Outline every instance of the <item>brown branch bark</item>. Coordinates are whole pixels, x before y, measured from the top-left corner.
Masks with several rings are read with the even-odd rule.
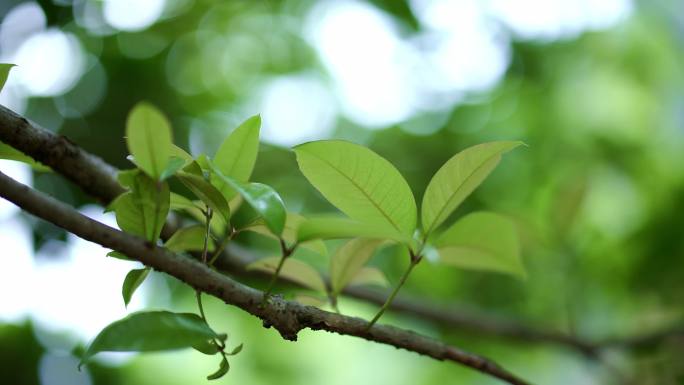
[[[41,127],[0,105],[0,141],[8,144],[66,177],[100,202],[106,204],[124,191],[115,179],[117,170],[98,157],[88,153],[67,139]],[[524,342],[545,343],[568,347],[589,356],[594,356],[604,348],[629,348],[647,345],[655,345],[671,337],[684,335],[684,325],[677,325],[671,328],[640,336],[620,338],[612,338],[595,342],[554,331],[550,331],[528,326],[514,321],[504,320],[489,315],[472,314],[462,310],[448,309],[421,301],[400,296],[392,303],[391,310],[438,323],[445,326],[496,337],[501,337]],[[255,259],[240,248],[230,247],[220,260],[218,266],[232,273],[245,274],[244,266]],[[350,288],[345,291],[346,295],[380,305],[384,302],[388,293],[356,288]],[[164,235],[172,233],[174,225],[165,227]]]
[[[126,254],[155,269],[173,276],[198,290],[214,296],[263,320],[265,326],[276,328],[284,339],[296,341],[298,332],[303,329],[322,330],[356,337],[393,346],[444,361],[452,361],[475,369],[510,383],[523,385],[528,383],[489,360],[414,332],[386,325],[377,325],[367,331],[368,322],[363,319],[345,316],[273,297],[266,305],[260,306],[264,293],[240,283],[211,269],[198,261],[172,253],[138,237],[122,232],[82,215],[67,205],[17,182],[0,172],[0,195],[33,215],[48,221],[80,237]]]

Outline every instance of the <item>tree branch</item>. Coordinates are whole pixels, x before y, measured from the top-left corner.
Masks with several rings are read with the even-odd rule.
[[[0,172],[0,195],[33,215],[46,220],[82,238],[123,253],[157,270],[173,276],[198,290],[214,296],[263,320],[265,327],[273,326],[287,340],[296,340],[299,331],[306,328],[354,336],[408,350],[437,359],[456,362],[493,376],[512,384],[524,385],[528,383],[489,360],[410,331],[380,324],[367,331],[368,322],[363,319],[345,316],[273,297],[266,306],[261,306],[263,292],[241,284],[195,260],[172,253],[138,237],[122,232],[82,215],[67,205],[17,182]]]
[[[0,141],[8,144],[66,177],[100,202],[107,204],[114,198],[124,191],[115,178],[117,170],[98,157],[88,153],[67,139],[41,127],[0,105]],[[595,356],[601,349],[610,347],[627,348],[657,344],[671,337],[684,335],[684,325],[676,325],[672,328],[654,332],[646,335],[626,338],[612,338],[597,342],[590,341],[558,332],[541,330],[517,322],[499,319],[491,316],[446,309],[442,306],[431,305],[422,300],[414,300],[400,296],[390,305],[392,310],[438,323],[442,325],[487,335],[526,342],[547,343],[568,347],[589,356]],[[237,274],[247,274],[244,267],[255,259],[247,251],[230,246],[218,262],[217,267]],[[344,291],[346,295],[380,305],[385,301],[388,293],[356,288],[349,288]],[[173,234],[175,227],[167,222],[162,236]]]

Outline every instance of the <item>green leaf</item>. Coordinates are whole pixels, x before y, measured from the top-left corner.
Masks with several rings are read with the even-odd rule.
[[[144,352],[170,350],[191,347],[211,339],[220,337],[197,315],[186,313],[174,313],[166,311],[153,311],[133,313],[122,319],[114,322],[103,329],[96,337],[82,357],[79,367],[97,353],[105,351],[135,351]]]
[[[183,171],[179,171],[176,176],[180,181],[200,199],[210,207],[214,212],[219,214],[227,224],[230,222],[230,208],[224,196],[212,185],[201,176]]]
[[[220,351],[217,346],[213,341],[207,340],[192,346],[192,348],[204,354],[209,355],[213,355],[217,354]]]
[[[176,174],[175,173],[186,165],[186,160],[175,156],[171,156],[166,166],[161,173],[159,180],[163,181]]]
[[[14,64],[4,63],[0,63],[0,91],[2,91],[7,80],[10,72],[11,68],[17,66]]]
[[[424,195],[421,209],[422,223],[425,234],[429,234],[445,221],[463,201],[470,194],[474,191],[494,169],[499,162],[502,154],[524,144],[519,141],[500,141],[480,144],[466,149],[460,152],[447,161],[436,173],[428,185]]]
[[[172,139],[172,134],[169,122],[166,118],[157,108],[146,102],[140,102],[133,109],[128,116],[126,128],[127,144],[130,154],[133,156],[138,167],[155,180],[160,180],[163,171],[166,167],[171,153]]]
[[[130,169],[128,170],[120,170],[117,174],[117,181],[122,187],[130,189],[134,187],[135,179],[141,171],[138,169]]]
[[[130,261],[133,260],[133,259],[129,257],[124,254],[117,251],[111,251],[105,255],[108,257],[110,257],[122,260]]]
[[[385,287],[389,286],[389,282],[383,272],[378,269],[374,267],[362,267],[350,282],[349,285],[351,286],[372,285],[376,286]]]
[[[286,259],[280,272],[279,276],[308,288],[321,292],[326,292],[325,284],[318,271],[304,262],[291,258]],[[250,264],[245,268],[248,270],[256,270],[270,273],[274,273],[280,260],[280,257],[267,257],[254,262]]]
[[[17,161],[25,163],[32,167],[33,170],[41,172],[50,172],[52,171],[48,166],[36,161],[32,158],[4,143],[0,142],[0,159],[4,159]]]
[[[171,192],[170,197],[170,208],[173,210],[193,210],[197,209],[201,210],[201,207],[197,204],[189,199],[179,194]]]
[[[146,175],[142,173],[138,173],[133,178],[132,190],[117,197],[111,206],[115,209],[117,223],[122,230],[143,237],[148,240],[154,242],[158,238],[168,214],[170,203],[170,194],[167,182],[156,182]]]
[[[189,251],[202,251],[204,248],[204,242],[206,234],[205,226],[201,225],[196,225],[194,226],[188,227],[177,230],[164,245],[168,249],[174,252]],[[210,238],[208,240],[208,251],[213,251],[215,247],[214,241]]]
[[[194,161],[193,157],[190,154],[180,147],[174,144],[171,144],[170,150],[170,154],[172,157],[176,157],[182,159],[188,164]]]
[[[227,353],[227,355],[232,356],[239,354],[241,352],[243,348],[243,344],[242,343],[237,346],[229,353]]]
[[[134,269],[130,271],[125,278],[122,288],[122,294],[126,308],[129,303],[133,295],[136,290],[144,281],[150,272],[150,268],[145,268],[141,269]]]
[[[397,232],[411,237],[415,231],[417,211],[414,197],[407,183],[395,167],[385,159],[365,147],[345,141],[332,140],[306,143],[295,147],[298,163],[302,172],[312,185],[331,203],[350,217],[360,222],[389,227]]]
[[[211,161],[207,161],[213,173],[229,186],[239,193],[244,199],[264,220],[268,228],[276,235],[281,235],[285,226],[287,213],[283,201],[276,191],[271,187],[267,185],[259,183],[244,183],[225,175]]]
[[[466,269],[489,271],[511,274],[520,278],[526,278],[526,273],[521,261],[517,234],[513,221],[501,215],[489,212],[476,212],[463,217],[438,237],[434,244],[440,256],[440,262]]]
[[[359,237],[391,240],[411,245],[413,241],[410,237],[397,232],[393,229],[383,225],[364,223],[348,218],[333,216],[323,216],[319,217],[311,217],[301,224],[298,231],[298,241],[303,242],[315,239],[334,239],[355,238]]]
[[[336,297],[354,278],[365,264],[370,260],[377,248],[383,241],[374,239],[368,239],[358,238],[347,242],[338,249],[331,259],[330,272],[332,295]]]
[[[248,181],[252,173],[257,157],[259,145],[259,135],[261,123],[261,119],[259,115],[255,115],[244,122],[238,127],[226,138],[217,151],[214,157],[214,164],[219,171],[224,175],[243,183]],[[227,200],[230,200],[237,192],[217,176],[212,175],[212,183],[223,193]]]
[[[220,364],[219,369],[215,372],[206,377],[209,380],[214,380],[222,378],[229,370],[229,364],[226,357],[222,355],[222,360]]]
[[[280,237],[290,246],[298,241],[297,235],[300,225],[306,221],[306,218],[298,214],[289,212],[288,211],[284,229]],[[328,254],[327,248],[324,242],[318,238],[313,240],[299,243],[299,248],[305,248],[318,254],[325,256]],[[241,230],[251,231],[273,238],[277,240],[279,237],[271,232],[261,218],[256,222]]]

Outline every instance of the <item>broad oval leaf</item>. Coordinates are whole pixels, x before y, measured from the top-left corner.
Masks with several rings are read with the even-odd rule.
[[[0,91],[2,91],[7,80],[11,69],[16,66],[15,64],[5,63],[0,63]]]
[[[331,203],[350,217],[360,222],[389,227],[397,232],[411,237],[415,231],[417,211],[415,200],[410,188],[397,169],[388,161],[367,148],[353,143],[337,140],[304,143],[294,148],[300,169],[309,182]]]
[[[288,211],[284,229],[280,237],[289,245],[295,244],[299,241],[297,236],[299,228],[302,223],[306,222],[306,218],[298,214],[289,212]],[[299,243],[299,248],[305,248],[318,254],[325,256],[328,254],[327,248],[324,242],[320,239],[315,239]],[[251,231],[273,238],[278,239],[278,237],[271,232],[261,218],[249,226],[241,230]]]
[[[109,351],[135,351],[144,352],[170,350],[191,347],[202,343],[207,340],[220,337],[197,315],[188,313],[174,313],[166,311],[135,312],[122,319],[114,322],[103,329],[95,338],[81,359],[79,366],[87,362],[91,357],[100,352]]]
[[[257,157],[259,145],[259,135],[261,123],[261,116],[255,115],[244,122],[233,131],[223,142],[215,154],[213,162],[216,167],[225,176],[231,177],[240,182],[247,182],[251,176]],[[217,176],[212,175],[211,182],[223,193],[227,200],[230,200],[237,192]]]
[[[289,258],[285,260],[279,275],[281,277],[311,289],[321,292],[326,292],[326,286],[319,272],[308,264],[297,259]],[[267,257],[254,262],[250,264],[245,268],[248,270],[256,270],[270,273],[274,273],[279,263],[281,257]]]
[[[127,179],[130,175],[131,190],[117,197],[110,206],[115,210],[117,223],[122,230],[137,235],[154,242],[159,237],[170,207],[170,192],[167,182],[156,182],[143,173],[138,172],[134,174],[125,174]]]
[[[176,176],[181,182],[216,213],[220,215],[226,223],[230,223],[230,208],[224,196],[212,185],[201,176],[183,171],[179,171]]]
[[[437,238],[435,245],[439,254],[440,262],[462,268],[468,269],[506,273],[522,278],[526,278],[526,273],[520,257],[519,244],[518,238],[514,223],[510,219],[498,214],[487,212],[477,212],[467,215],[458,221]]]
[[[466,149],[453,156],[435,174],[427,187],[422,201],[421,214],[423,229],[425,234],[429,234],[445,221],[472,191],[480,185],[493,170],[499,162],[502,154],[524,144],[519,141],[496,141],[477,145]]]
[[[283,201],[276,191],[271,187],[267,185],[259,183],[244,183],[225,175],[218,169],[214,163],[208,160],[208,163],[214,175],[218,176],[220,180],[224,182],[240,194],[244,199],[264,220],[268,228],[276,235],[280,236],[284,230],[287,213]]]
[[[412,238],[384,225],[369,224],[348,218],[335,216],[308,217],[299,227],[297,236],[299,242],[304,242],[316,239],[334,239],[357,238],[359,237],[391,240],[410,245],[414,244]]]
[[[360,286],[371,285],[376,286],[385,287],[389,286],[389,282],[384,273],[380,270],[374,267],[362,267],[357,273],[354,277],[349,283],[350,286]]]
[[[126,276],[123,283],[122,290],[122,294],[126,308],[129,303],[134,293],[137,289],[144,281],[149,274],[150,270],[149,268],[145,268],[141,269],[134,269],[130,271]]]
[[[164,247],[174,252],[191,251],[202,251],[204,248],[204,242],[206,235],[206,228],[202,225],[196,225],[177,230],[165,243]],[[207,251],[213,251],[215,247],[215,243],[211,237],[207,240]]]
[[[349,241],[341,246],[331,258],[330,271],[330,276],[332,292],[332,296],[337,296],[354,278],[362,268],[371,258],[378,247],[384,241],[375,239],[367,239],[359,238]]]
[[[172,139],[172,134],[170,125],[167,119],[157,108],[146,102],[140,102],[133,108],[128,117],[126,127],[127,145],[130,153],[133,157],[138,167],[155,180],[160,180],[163,171],[166,167],[171,153]]]

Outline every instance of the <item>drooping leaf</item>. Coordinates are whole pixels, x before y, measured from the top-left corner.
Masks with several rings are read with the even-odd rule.
[[[299,241],[303,242],[315,239],[334,239],[355,238],[360,237],[392,240],[402,243],[411,245],[413,241],[411,238],[384,225],[379,225],[366,223],[347,218],[336,216],[323,216],[308,218],[300,225],[297,236]]]
[[[228,203],[219,190],[218,190],[201,176],[183,171],[179,171],[176,176],[183,184],[216,213],[221,216],[226,223],[230,223],[230,209]]]
[[[163,169],[159,178],[162,182],[175,174],[175,173],[186,165],[187,161],[179,157],[171,156],[168,161],[167,166]]]
[[[167,119],[157,108],[146,102],[140,102],[133,108],[128,117],[126,127],[127,145],[130,153],[133,157],[137,166],[141,169],[148,175],[155,180],[160,180],[163,171],[166,167],[171,153],[172,139],[172,134],[170,125]]]
[[[222,378],[229,370],[229,364],[226,357],[222,355],[222,360],[219,367],[217,371],[207,376],[208,381],[209,380],[214,380]]]
[[[122,294],[126,308],[129,303],[134,293],[137,289],[144,281],[150,272],[150,268],[144,268],[142,269],[134,269],[130,271],[126,276],[123,283],[122,290]]]
[[[177,230],[164,245],[168,249],[175,252],[188,251],[202,251],[204,248],[204,242],[206,234],[205,226],[201,225],[196,225]],[[213,251],[215,248],[215,244],[211,236],[208,240],[208,251]]]
[[[300,225],[306,221],[304,217],[295,213],[288,212],[284,229],[280,237],[288,244],[291,245],[298,241],[297,235]],[[299,243],[299,247],[304,248],[324,256],[327,256],[327,248],[324,242],[319,239]],[[251,231],[276,239],[279,238],[271,232],[265,224],[263,220],[260,219],[242,230]]]
[[[266,225],[274,234],[279,236],[284,230],[287,213],[283,201],[276,191],[271,187],[267,185],[259,183],[246,183],[240,182],[233,178],[225,175],[221,172],[213,162],[209,161],[209,165],[213,174],[240,194],[244,199],[264,220]]]
[[[87,362],[91,357],[100,352],[109,351],[137,351],[142,352],[171,350],[189,347],[202,343],[207,340],[220,337],[197,315],[188,313],[174,313],[166,311],[135,312],[122,319],[114,322],[103,329],[96,337],[83,356],[79,366]]]
[[[442,263],[466,269],[489,271],[511,274],[521,278],[526,276],[525,270],[520,258],[519,243],[515,227],[511,220],[501,215],[489,212],[475,212],[462,218],[440,235],[435,242],[436,247]]]
[[[131,190],[117,197],[112,204],[116,214],[117,223],[122,230],[145,238],[150,241],[154,241],[158,238],[168,214],[170,203],[170,194],[167,182],[156,182],[146,175],[142,173],[137,173],[133,179]]]
[[[417,210],[415,200],[408,184],[392,164],[369,149],[353,143],[335,140],[305,143],[294,148],[300,169],[307,179],[330,202],[350,217],[360,222],[389,227],[397,232],[411,237],[416,227]]]
[[[11,69],[16,66],[15,64],[5,63],[0,63],[0,91],[2,91],[7,80]]]
[[[326,292],[325,284],[318,271],[306,263],[296,259],[289,258],[286,259],[280,272],[279,276],[302,285],[311,289],[321,292]],[[254,262],[250,264],[245,268],[248,270],[256,270],[274,273],[280,260],[280,257],[267,257]]]
[[[376,286],[385,287],[389,286],[389,282],[384,273],[380,270],[374,267],[362,267],[350,282],[349,285],[352,286],[373,285]]]
[[[472,191],[480,185],[493,170],[499,162],[502,154],[524,144],[518,141],[496,141],[477,145],[466,149],[460,152],[447,161],[435,174],[426,189],[422,202],[421,213],[422,223],[425,234],[429,234],[445,221]]]
[[[213,161],[215,166],[224,175],[243,183],[248,182],[251,175],[257,158],[259,143],[259,134],[261,123],[261,119],[259,115],[255,115],[244,122],[239,126],[226,138],[217,151]],[[230,200],[237,192],[217,176],[212,175],[211,182],[223,193],[227,200]]]
[[[333,296],[337,296],[357,275],[361,269],[370,259],[379,245],[383,242],[382,240],[357,238],[349,241],[340,247],[336,252],[331,259],[330,272],[330,277]]]
[[[4,159],[17,161],[25,163],[29,165],[34,170],[40,172],[48,172],[53,171],[48,166],[36,161],[32,158],[4,143],[0,142],[0,159]]]

